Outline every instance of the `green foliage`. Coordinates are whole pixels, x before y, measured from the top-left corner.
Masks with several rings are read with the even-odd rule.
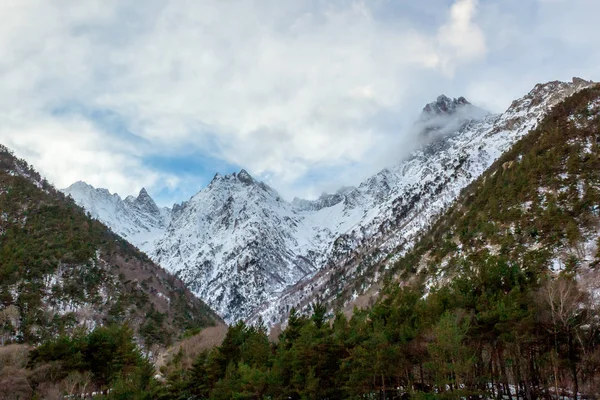
[[[590,313],[592,309],[581,307],[584,296],[567,276],[545,281],[540,271],[531,276],[503,258],[487,254],[478,258],[480,265],[467,270],[453,284],[431,292],[426,297],[419,288],[389,285],[383,298],[368,310],[356,310],[350,320],[339,312],[333,320],[327,320],[319,304],[313,305],[314,312],[309,318],[292,310],[286,328],[281,332],[278,343],[269,343],[265,329],[260,326],[248,326],[241,322],[231,326],[221,346],[200,355],[189,370],[175,369],[162,393],[163,398],[256,399],[398,398],[402,397],[458,399],[470,396],[494,397],[513,384],[532,398],[548,396],[557,372],[563,386],[572,384],[569,365],[577,371],[592,371],[596,363],[582,356],[600,345],[600,327],[597,314]],[[568,317],[548,314],[549,304],[570,304]],[[585,376],[584,382],[593,382],[600,377],[596,372]],[[556,297],[541,294],[554,293]]]
[[[145,341],[146,347],[169,344],[180,331],[187,328],[199,328],[213,324],[216,317],[204,304],[197,300],[178,283],[150,261],[146,256],[98,221],[92,218],[70,198],[63,195],[42,179],[25,161],[16,159],[6,148],[0,145],[0,315],[4,316],[0,330],[3,341],[18,341],[28,343],[37,343],[65,333],[73,332],[82,320],[75,312],[55,312],[66,307],[91,306],[95,314],[93,318],[97,323],[117,323],[132,322],[132,326]],[[160,310],[153,305],[157,290],[169,297],[168,305]],[[17,310],[19,317],[6,318],[7,310]],[[140,279],[141,285],[137,280],[140,275],[150,275],[151,279]]]
[[[101,390],[112,389],[110,398],[118,399],[143,398],[130,395],[143,393],[150,388],[153,382],[154,369],[149,361],[142,355],[134,341],[132,330],[126,326],[114,326],[100,327],[87,334],[78,334],[71,337],[61,336],[38,347],[31,352],[28,367],[33,370],[44,370],[47,366],[52,365],[55,372],[49,377],[52,382],[66,380],[74,376],[85,376],[89,374],[91,380],[85,384],[90,389]],[[47,380],[33,382],[38,386],[43,385]]]
[[[141,326],[139,330],[140,335],[144,338],[144,342],[149,348],[154,344],[168,343],[169,338],[169,332],[163,329],[163,325],[165,320],[165,315],[152,307],[146,314],[145,321]]]

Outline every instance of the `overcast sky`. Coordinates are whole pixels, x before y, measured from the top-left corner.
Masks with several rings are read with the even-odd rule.
[[[208,183],[215,172],[229,173],[243,168],[280,191],[284,197],[311,197],[358,181],[401,159],[410,139],[407,133],[423,106],[442,93],[453,97],[464,96],[474,103],[493,112],[502,112],[512,101],[528,92],[536,83],[576,76],[600,81],[599,0],[426,0],[303,1],[295,0],[89,1],[59,1],[1,0],[0,5],[0,142],[24,157],[60,189],[80,179],[124,196],[137,193],[143,185],[162,204],[185,200]]]

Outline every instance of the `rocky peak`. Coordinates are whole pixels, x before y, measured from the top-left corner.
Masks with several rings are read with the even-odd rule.
[[[225,175],[224,176],[219,173],[216,173],[208,186],[214,186],[220,183],[226,182],[230,184],[236,182],[240,182],[245,185],[252,185],[258,183],[245,169],[241,169],[238,173],[235,172],[231,174]]]
[[[100,198],[112,202],[121,201],[120,196],[116,193],[111,193],[108,189],[104,188],[97,188],[83,181],[77,181],[62,191],[66,194],[70,195],[75,198],[79,197],[84,196],[92,198]]]
[[[80,180],[81,181],[78,181],[69,186],[68,189],[88,190],[93,190],[94,188],[90,185],[87,183]]]
[[[577,77],[573,77],[572,79],[572,83],[575,85],[588,85],[594,82],[592,80],[588,81],[584,79]]]
[[[150,197],[146,189],[144,188],[142,188],[139,193],[137,198],[139,199],[137,200],[141,200],[145,199],[150,198]]]
[[[241,169],[239,173],[237,175],[237,179],[241,182],[247,185],[253,184],[256,182],[253,178],[245,169]]]
[[[437,97],[436,101],[430,103],[426,105],[423,109],[421,118],[424,119],[430,118],[435,116],[446,115],[451,115],[456,113],[459,108],[472,104],[461,96],[461,97],[452,99],[443,94]]]
[[[219,173],[217,172],[214,176],[210,183],[208,184],[210,185],[219,181],[223,180],[223,176]]]
[[[443,137],[450,133],[461,131],[463,127],[471,121],[476,120],[481,120],[490,113],[472,104],[464,97],[454,98],[452,99],[442,94],[435,101],[428,104],[424,107],[420,117],[416,124],[416,130],[418,133],[418,138],[426,145]]]
[[[159,209],[155,202],[148,193],[146,189],[142,188],[134,202],[137,206],[153,213],[159,213]]]
[[[594,81],[587,81],[580,78],[574,77],[571,82],[552,81],[545,83],[539,83],[526,95],[523,98],[513,101],[507,112],[514,115],[522,115],[525,113],[539,113],[542,108],[546,107],[550,107],[561,101],[566,97],[580,90],[593,85]],[[510,123],[517,121],[523,117],[515,117]]]

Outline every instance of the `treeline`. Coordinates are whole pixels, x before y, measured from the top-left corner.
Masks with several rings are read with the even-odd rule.
[[[300,316],[293,311],[277,343],[269,343],[265,327],[238,324],[230,328],[222,345],[210,352],[201,354],[190,369],[177,369],[178,357],[174,359],[165,385],[156,396],[165,399],[263,399],[446,398],[502,398],[517,399],[556,398],[556,393],[572,397],[575,391],[592,397],[600,395],[600,331],[598,307],[569,274],[554,278],[526,271],[502,258],[488,255],[480,266],[456,279],[449,285],[426,296],[418,289],[391,285],[381,301],[368,311],[356,311],[350,320],[340,313],[329,319],[322,305],[314,305],[311,317]]]
[[[420,399],[497,398],[519,399],[556,398],[556,394],[572,398],[574,392],[592,399],[600,395],[600,318],[597,300],[581,288],[569,272],[554,277],[538,272],[525,270],[501,257],[488,254],[479,266],[467,271],[443,288],[425,294],[424,288],[389,284],[381,300],[368,310],[356,310],[350,319],[341,313],[330,316],[322,304],[314,304],[311,316],[300,315],[293,310],[277,341],[270,341],[265,325],[249,326],[241,322],[230,327],[222,345],[196,356],[191,367],[185,367],[183,353],[176,354],[162,370],[165,379],[156,379],[154,368],[136,346],[132,331],[126,327],[99,327],[90,333],[58,338],[41,345],[22,358],[20,368],[0,352],[0,394],[5,398],[25,399],[96,393],[96,398],[121,399],[384,399],[415,398]]]
[[[8,400],[19,400],[36,399],[55,400],[73,397],[98,398],[107,397],[117,399],[152,398],[153,388],[157,383],[154,379],[154,367],[135,342],[132,330],[126,326],[113,325],[108,327],[99,327],[88,333],[82,330],[70,336],[60,336],[41,345],[32,350],[25,345],[14,344],[0,347],[0,398]]]

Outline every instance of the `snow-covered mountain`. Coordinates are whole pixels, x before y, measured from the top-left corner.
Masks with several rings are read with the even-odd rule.
[[[489,114],[489,113],[467,101],[463,96],[456,99],[451,99],[444,95],[440,95],[435,101],[428,104],[424,107],[420,117],[415,125],[419,137],[425,144],[431,141],[442,137],[450,133],[455,132],[461,129],[463,124],[469,121],[482,119]]]
[[[67,195],[72,196],[75,201],[94,217],[99,219],[117,233],[149,255],[154,248],[154,241],[163,235],[171,220],[171,210],[167,208],[159,208],[143,187],[137,197],[131,196],[123,199],[117,194],[112,194],[106,189],[97,189],[82,181],[78,181],[62,191]]]
[[[302,249],[311,247],[305,240],[305,226],[290,204],[282,199],[274,189],[253,179],[244,169],[237,173],[224,176],[216,175],[210,184],[177,209],[165,234],[155,242],[155,248],[151,255],[153,259],[166,268],[177,273],[200,298],[206,298],[226,320],[231,321],[249,316],[260,302],[265,301],[272,293],[280,291],[315,271],[316,265],[314,258]]]
[[[320,299],[332,307],[343,307],[378,282],[381,272],[408,251],[435,220],[458,196],[464,188],[478,177],[517,141],[534,128],[550,108],[572,94],[594,84],[575,77],[570,83],[556,81],[537,85],[524,97],[514,101],[503,114],[488,115],[481,119],[463,121],[450,119],[449,123],[459,127],[456,131],[437,138],[417,151],[408,159],[369,178],[353,191],[346,190],[339,204],[344,204],[344,210],[364,210],[364,214],[356,224],[337,235],[326,250],[326,258],[316,274],[309,279],[302,280],[279,295],[270,299],[259,308],[251,320],[260,315],[266,321],[272,323],[283,321],[290,308],[305,309],[313,300]],[[441,100],[448,105],[447,97],[441,96],[436,102],[425,107],[421,121],[431,115],[445,114],[444,108],[455,114],[455,107],[437,107]],[[453,104],[464,102],[456,99]]]
[[[138,198],[123,198],[80,182],[65,190],[86,210],[143,250],[155,261],[178,276],[228,322],[262,316],[269,324],[282,320],[292,306],[304,306],[318,296],[332,303],[338,296],[344,303],[377,281],[377,272],[361,282],[360,278],[368,271],[372,272],[406,251],[443,210],[456,199],[461,190],[476,178],[516,141],[533,128],[550,107],[574,92],[590,85],[586,80],[574,79],[572,83],[554,82],[538,85],[526,96],[514,102],[504,114],[488,115],[463,98],[453,99],[442,96],[426,106],[416,125],[416,141],[427,143],[410,157],[368,179],[357,187],[346,187],[313,201],[297,199],[287,203],[274,189],[254,179],[245,171],[225,176],[216,175],[210,184],[187,201],[170,209],[159,209],[143,189]]]

